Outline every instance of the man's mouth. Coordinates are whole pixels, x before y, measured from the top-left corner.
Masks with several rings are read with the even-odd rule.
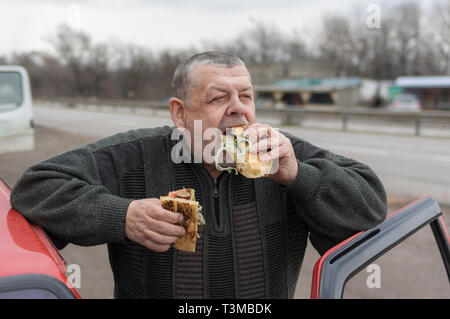
[[[233,117],[225,119],[219,126],[220,131],[221,129],[222,134],[225,134],[227,131],[227,129],[231,129],[231,128],[239,126],[247,125],[249,124],[247,120],[244,116],[239,116],[241,117]]]

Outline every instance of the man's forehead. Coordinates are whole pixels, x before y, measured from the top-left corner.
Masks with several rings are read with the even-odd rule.
[[[224,92],[228,93],[229,91],[228,84],[210,84],[206,86],[206,91],[217,91]],[[252,91],[253,87],[252,88],[251,84],[245,83],[234,83],[237,89],[241,92],[248,91]]]
[[[222,82],[225,84],[230,81],[245,82],[247,83],[247,87],[251,85],[250,80],[249,73],[244,65],[238,65],[231,67],[226,66],[210,65],[198,65],[194,70],[193,74],[196,80],[202,81],[206,81],[205,85],[210,86],[214,84],[211,82],[217,82],[216,87]]]

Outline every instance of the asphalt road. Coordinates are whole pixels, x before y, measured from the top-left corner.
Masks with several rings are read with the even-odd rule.
[[[389,208],[390,213],[425,193],[430,193],[441,201],[447,203],[449,197],[450,139],[430,138],[420,138],[409,136],[393,136],[381,134],[369,134],[284,127],[280,129],[290,132],[319,146],[327,148],[337,153],[352,157],[370,165],[382,179],[388,192]],[[128,115],[37,107],[35,111],[36,135],[36,150],[29,152],[23,152],[0,155],[0,175],[11,187],[26,168],[50,157],[109,135],[130,129],[172,124],[165,112],[151,116],[145,115]],[[381,288],[368,288],[366,281],[370,274],[364,268],[347,283],[344,298],[450,298],[450,288],[441,259],[430,229],[427,226],[375,261],[381,270]],[[61,251],[68,264],[78,264],[81,269],[81,288],[77,290],[83,298],[112,298],[113,294],[112,274],[108,264],[108,257],[105,245],[90,247],[83,247],[69,245]],[[319,254],[308,245],[294,298],[309,298],[312,271]],[[446,225],[450,229],[449,210],[443,206]],[[260,122],[267,122],[276,127],[276,122],[272,119],[265,119]]]

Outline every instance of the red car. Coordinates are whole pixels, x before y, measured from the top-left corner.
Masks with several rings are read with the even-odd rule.
[[[30,298],[41,299],[81,298],[76,290],[72,287],[65,274],[66,270],[66,263],[44,231],[39,226],[30,223],[19,213],[10,207],[10,189],[0,178],[0,298],[7,299],[11,298],[18,299]]]
[[[388,216],[386,220],[373,229],[358,233],[327,251],[316,263],[314,270],[311,291],[311,298],[342,298],[345,283],[359,271],[424,226],[430,225],[438,245],[450,282],[450,258],[449,237],[442,218],[442,212],[437,202],[431,196],[427,195]],[[66,268],[66,263],[44,231],[39,226],[30,223],[20,214],[11,207],[9,199],[10,195],[10,190],[0,178],[0,298],[81,298],[65,276]]]

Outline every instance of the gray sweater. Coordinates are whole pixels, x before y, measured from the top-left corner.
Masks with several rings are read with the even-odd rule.
[[[170,157],[171,149],[178,141],[171,140],[172,127],[141,129],[118,134],[52,158],[29,168],[15,185],[11,195],[11,205],[30,220],[42,226],[60,249],[69,243],[87,246],[107,243],[115,284],[115,298],[292,298],[294,293],[308,238],[320,254],[356,232],[371,228],[383,221],[386,215],[386,195],[381,182],[369,167],[356,161],[332,153],[285,133],[291,140],[298,162],[298,174],[293,184],[285,187],[268,178],[249,180],[240,175],[224,173],[215,181],[201,164],[173,163]],[[128,205],[134,199],[160,196],[183,187],[196,189],[196,197],[203,209],[206,226],[200,229],[195,253],[181,252],[172,248],[163,253],[157,253],[127,239],[125,235],[125,219]]]

